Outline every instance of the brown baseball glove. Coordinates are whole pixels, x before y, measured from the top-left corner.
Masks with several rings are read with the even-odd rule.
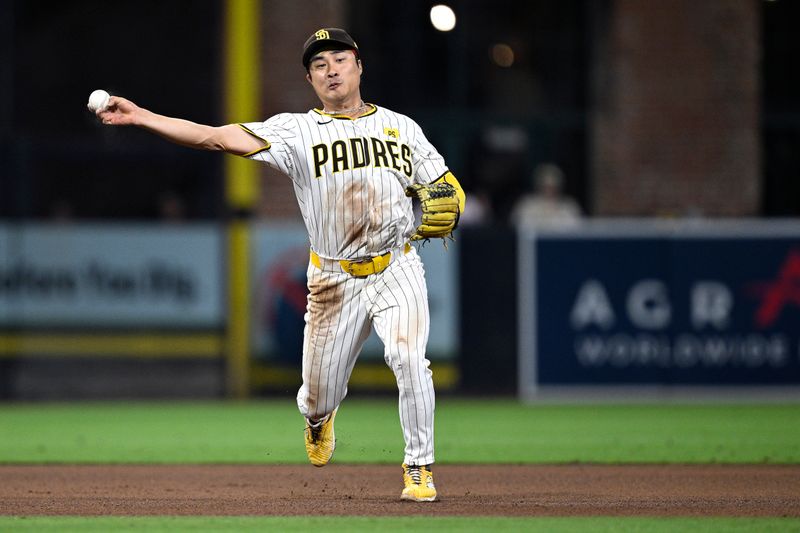
[[[416,228],[415,233],[412,237],[412,241],[434,238],[444,238],[450,235],[457,226],[460,215],[459,203],[455,187],[445,182],[440,182],[427,185],[415,184],[407,187],[405,191],[406,196],[418,199],[421,206],[422,216],[420,225]]]

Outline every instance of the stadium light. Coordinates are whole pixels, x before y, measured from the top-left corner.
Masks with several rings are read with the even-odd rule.
[[[430,11],[430,19],[432,24],[437,31],[447,32],[452,30],[456,24],[456,16],[452,8],[444,4],[440,4],[432,7]]]

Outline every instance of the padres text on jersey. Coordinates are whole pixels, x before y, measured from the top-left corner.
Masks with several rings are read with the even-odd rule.
[[[365,168],[365,167],[386,168],[390,167],[403,172],[410,180],[413,171],[411,156],[411,148],[407,145],[390,140],[386,141],[375,137],[367,138],[352,138],[344,140],[336,140],[330,146],[322,143],[310,147],[314,164],[314,176],[319,179],[322,175],[323,165],[330,164],[330,172],[340,172],[345,170]]]

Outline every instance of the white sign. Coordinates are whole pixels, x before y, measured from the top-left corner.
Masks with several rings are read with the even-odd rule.
[[[25,225],[0,225],[0,324],[8,326],[75,327],[113,326],[118,327],[219,327],[223,322],[222,237],[219,228],[209,224],[188,224],[174,227],[155,224],[71,224],[67,225],[29,224]]]

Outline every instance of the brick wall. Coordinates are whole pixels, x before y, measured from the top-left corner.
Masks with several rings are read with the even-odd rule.
[[[321,27],[346,27],[346,4],[344,0],[267,0],[263,6],[262,99],[263,119],[281,112],[303,112],[320,105],[310,85],[305,78],[305,71],[301,63],[302,47],[308,36]],[[262,177],[261,200],[258,207],[258,216],[273,219],[301,219],[291,182],[287,176],[263,166]]]
[[[759,106],[758,66],[759,54],[759,14],[757,0],[729,0],[707,1],[685,0],[609,0],[608,11],[598,12],[595,19],[590,157],[593,180],[592,203],[593,215],[737,216],[757,214],[760,190],[760,163],[758,129]]]

